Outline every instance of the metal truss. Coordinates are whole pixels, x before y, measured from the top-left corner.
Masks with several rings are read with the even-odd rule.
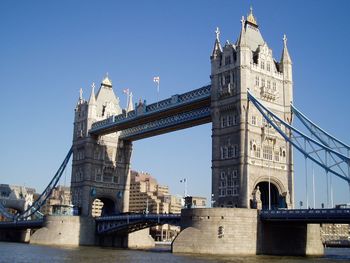
[[[31,219],[32,215],[33,217],[42,218],[43,214],[39,211],[40,209],[45,203],[52,193],[53,190],[57,185],[68,163],[73,151],[73,148],[71,148],[65,158],[63,162],[56,173],[46,188],[36,201],[23,212],[19,214],[13,215],[7,212],[7,210],[0,202],[0,213],[8,219],[11,220],[17,221]]]
[[[208,85],[195,90],[178,95],[174,95],[167,99],[148,105],[145,103],[142,104],[142,108],[137,109],[107,118],[103,120],[93,123],[90,132],[96,132],[112,125],[114,125],[128,122],[142,116],[142,117],[171,109],[196,102],[210,97],[211,95],[211,87],[212,86]]]
[[[192,111],[184,112],[179,113],[171,116],[154,121],[149,122],[144,124],[133,127],[127,129],[122,131],[119,138],[122,139],[130,139],[130,138],[155,131],[157,131],[191,122],[202,119],[210,117],[211,115],[210,107],[203,107],[205,108],[200,108]]]
[[[313,136],[323,144],[334,150],[339,152],[346,156],[350,157],[350,146],[338,139],[331,135],[313,122],[307,117],[299,110],[293,105],[291,105],[292,112],[293,112],[295,117],[297,117],[300,121],[310,132]]]
[[[178,225],[180,224],[181,216],[180,214],[129,214],[131,215],[126,215],[108,216],[96,218],[96,230],[97,234],[102,235],[108,235],[112,234],[116,232],[121,233],[130,233],[136,231],[153,226],[167,224]]]
[[[283,120],[270,110],[268,109],[262,104],[248,91],[248,98],[260,112],[266,120],[286,141],[290,143],[300,152],[304,155],[306,159],[309,159],[316,163],[330,173],[350,183],[350,158],[327,145],[308,136]]]

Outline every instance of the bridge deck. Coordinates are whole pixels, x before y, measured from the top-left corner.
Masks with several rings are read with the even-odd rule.
[[[289,210],[264,210],[260,211],[259,215],[261,220],[267,222],[292,222],[315,223],[350,223],[350,209],[293,209]]]
[[[97,233],[101,235],[105,235],[112,234],[117,232],[121,233],[122,232],[126,232],[128,233],[143,229],[148,227],[165,224],[179,225],[181,218],[181,214],[132,214],[130,215],[124,215],[108,216],[96,218]]]
[[[40,228],[43,226],[44,222],[44,220],[42,219],[40,220],[29,220],[17,221],[9,222],[11,221],[6,221],[0,222],[0,229],[23,229],[32,228],[30,229]]]

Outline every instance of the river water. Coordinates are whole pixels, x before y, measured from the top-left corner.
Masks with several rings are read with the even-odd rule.
[[[34,263],[42,263],[81,262],[88,263],[92,262],[97,263],[136,263],[140,262],[159,263],[197,263],[201,262],[206,263],[237,263],[250,262],[255,263],[260,262],[264,263],[285,262],[299,263],[324,262],[350,262],[350,248],[327,248],[325,256],[321,258],[291,257],[269,256],[223,256],[183,255],[173,254],[163,248],[145,251],[109,248],[89,247],[55,247],[15,243],[0,242],[0,263],[23,263],[27,262]]]

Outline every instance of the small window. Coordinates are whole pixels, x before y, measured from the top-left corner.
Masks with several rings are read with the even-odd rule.
[[[256,125],[256,116],[252,116],[252,125]]]
[[[227,84],[231,82],[230,80],[231,80],[229,73],[228,75],[225,75],[225,84]]]
[[[270,71],[270,63],[267,63],[267,71]]]
[[[265,65],[264,61],[261,61],[261,69],[264,70],[265,69]]]
[[[234,116],[230,115],[228,117],[228,126],[232,126],[233,124],[233,117]]]
[[[222,180],[225,179],[226,175],[225,171],[222,171],[220,175],[220,177]]]
[[[223,116],[222,119],[221,127],[224,128],[227,126],[227,120],[226,116]]]
[[[234,157],[238,157],[239,153],[238,145],[234,145]]]
[[[258,86],[259,86],[260,82],[259,84],[260,80],[259,82],[259,76],[256,76],[255,81],[255,85]]]
[[[231,64],[231,56],[226,56],[225,59],[225,65],[227,65]]]

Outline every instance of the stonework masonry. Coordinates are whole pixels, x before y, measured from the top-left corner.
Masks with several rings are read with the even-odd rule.
[[[266,122],[258,111],[247,99],[248,90],[266,106],[281,118],[290,123],[291,119],[290,104],[293,99],[292,62],[287,49],[287,40],[284,36],[283,52],[280,61],[275,60],[272,52],[260,33],[259,26],[251,10],[246,20],[242,18],[242,26],[240,35],[235,43],[226,42],[222,48],[219,37],[221,32],[217,29],[214,47],[211,57],[211,90],[212,126],[212,190],[214,206],[219,207],[266,208],[268,204],[267,181],[271,181],[271,208],[292,208],[294,204],[292,147]]]
[[[84,100],[81,92],[75,111],[73,138],[73,155],[71,185],[72,197],[73,205],[79,208],[80,214],[86,216],[92,215],[92,204],[95,199],[101,200],[104,204],[105,213],[114,213],[128,211],[129,195],[129,175],[130,157],[132,149],[132,143],[128,141],[119,140],[119,132],[100,136],[96,138],[90,135],[88,131],[90,130],[92,124],[97,121],[110,118],[114,115],[122,113],[121,107],[119,105],[119,99],[114,93],[111,80],[106,76],[102,82],[99,90],[96,95],[93,84],[89,101]]]
[[[195,209],[183,209],[181,216],[181,224],[182,230],[172,244],[172,251],[175,253],[213,254],[250,255],[262,254],[279,255],[318,256],[323,255],[323,247],[320,236],[320,226],[316,225],[301,223],[296,224],[284,223],[264,223],[259,220],[258,215],[258,210],[254,209],[236,208],[197,208]]]

